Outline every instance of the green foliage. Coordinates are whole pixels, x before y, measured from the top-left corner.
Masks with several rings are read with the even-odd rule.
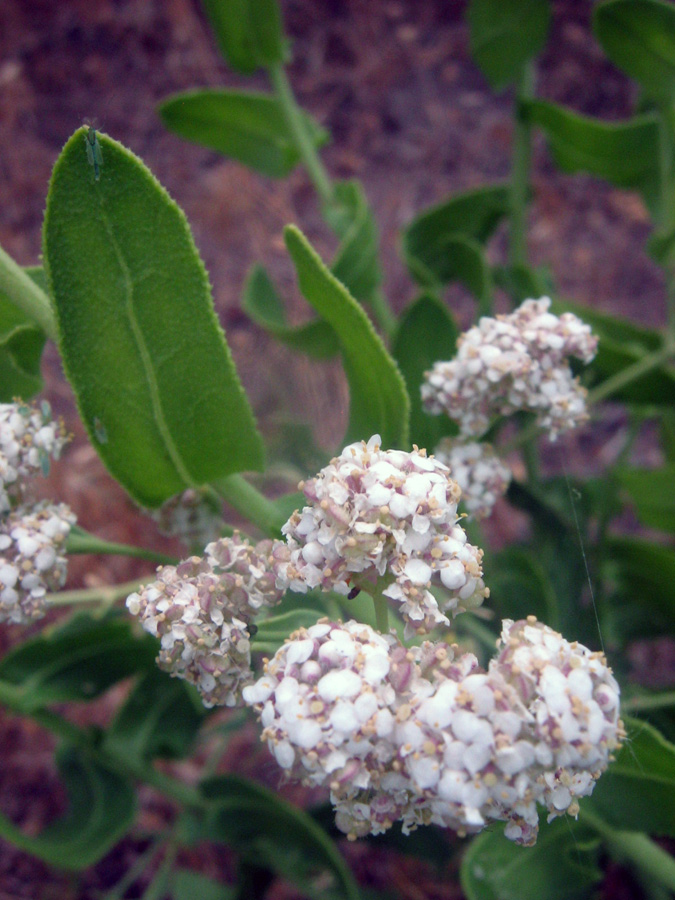
[[[622,594],[640,605],[643,617],[648,621],[650,617],[656,615],[662,623],[671,623],[675,618],[675,551],[641,538],[614,536],[608,539],[606,547],[608,559],[612,562]]]
[[[333,208],[324,210],[324,215],[330,220],[341,239],[341,243],[331,265],[331,271],[335,277],[345,285],[353,297],[361,302],[367,302],[380,283],[382,277],[379,264],[379,253],[377,225],[362,187],[356,180],[335,184],[334,193]]]
[[[237,900],[238,893],[234,887],[221,884],[199,873],[185,869],[177,869],[171,875],[171,894],[172,900],[220,900]]]
[[[44,332],[25,314],[0,292],[0,402],[8,403],[18,396],[26,401],[43,389],[43,383],[40,368],[42,354],[46,339]]]
[[[409,401],[402,376],[362,309],[324,264],[299,229],[289,225],[285,230],[286,245],[296,268],[300,289],[304,297],[332,327],[339,340],[350,390],[350,420],[345,442],[366,439],[375,433],[380,434],[384,447],[401,447],[406,445]]]
[[[627,491],[640,519],[645,525],[675,533],[675,493],[673,489],[675,482],[675,463],[662,468],[649,471],[624,469],[617,472],[617,476],[623,488]]]
[[[550,11],[548,0],[471,0],[467,10],[471,55],[494,89],[499,90],[518,77],[526,63],[540,51],[545,43],[549,27]]]
[[[56,761],[68,798],[68,810],[66,815],[52,823],[37,836],[29,836],[16,827],[4,815],[0,814],[0,836],[9,841],[15,846],[58,868],[79,871],[97,863],[123,836],[132,824],[136,810],[134,790],[131,781],[116,771],[111,770],[79,748],[65,746],[56,753]]]
[[[604,50],[613,62],[629,75],[637,80],[648,95],[656,100],[671,101],[675,96],[675,9],[672,4],[655,0],[609,0],[596,6],[594,12],[594,31]]]
[[[598,841],[591,830],[564,817],[547,824],[542,816],[541,829],[535,847],[519,847],[503,836],[501,824],[473,839],[464,857],[461,870],[461,885],[468,900],[543,900],[581,900],[592,896],[594,888],[603,875],[598,866]]]
[[[259,93],[219,90],[198,90],[174,95],[160,104],[159,113],[167,128],[184,138],[237,160],[263,175],[275,178],[284,177],[299,163],[300,156],[277,98]],[[303,121],[316,147],[322,146],[328,139],[328,134],[309,116],[303,113]]]
[[[269,66],[283,63],[288,57],[287,41],[284,36],[281,12],[277,0],[202,0],[206,12],[221,52],[232,68],[244,74],[250,74],[260,66]]]
[[[210,806],[206,827],[211,839],[221,840],[238,850],[244,859],[278,873],[297,886],[307,897],[339,900],[359,900],[358,889],[345,863],[335,845],[309,815],[289,804],[276,794],[257,784],[231,776],[221,776],[203,782],[201,788]]]
[[[137,157],[108,137],[99,134],[104,160],[99,181],[94,180],[84,152],[84,128],[70,138],[55,166],[48,195],[44,234],[44,255],[61,334],[60,351],[91,441],[109,470],[139,503],[152,508],[189,486],[196,486],[236,472],[262,466],[262,443],[213,308],[207,276],[182,212]]]
[[[526,547],[507,547],[494,556],[487,559],[484,567],[487,581],[491,589],[491,601],[496,607],[499,617],[506,618],[520,619],[533,615],[555,629],[559,628],[559,621],[557,597],[546,568],[542,563],[539,553]]]

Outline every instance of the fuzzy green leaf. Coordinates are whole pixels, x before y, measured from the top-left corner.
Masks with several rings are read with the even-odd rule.
[[[626,73],[638,81],[651,97],[661,100],[672,100],[675,95],[675,8],[672,4],[655,0],[609,0],[596,6],[594,13],[594,29],[596,36],[611,60]]]
[[[40,370],[42,353],[46,340],[44,332],[26,315],[0,292],[0,402],[8,403],[18,397],[26,401],[42,390],[44,384]],[[42,288],[46,290],[44,273],[41,267],[26,268],[26,273]]]
[[[109,470],[139,503],[152,509],[189,486],[198,486],[237,472],[262,468],[263,446],[213,307],[208,278],[182,211],[137,157],[109,137],[98,135],[102,156],[98,181],[86,158],[86,129],[79,129],[69,140],[55,166],[48,196],[44,232],[44,256],[60,331],[63,362],[91,440]]]
[[[410,403],[400,371],[388,353],[362,308],[328,269],[299,229],[289,225],[284,232],[287,247],[295,266],[301,291],[304,297],[332,327],[339,340],[350,390],[350,420],[345,443],[367,439],[375,433],[380,434],[384,447],[405,447],[407,440],[407,423]]]
[[[284,37],[281,13],[277,0],[202,0],[206,13],[211,25],[221,52],[232,68],[244,74],[250,74],[260,66],[284,63],[288,56],[287,43]]]
[[[498,91],[518,76],[526,62],[537,54],[543,47],[548,33],[550,10],[548,0],[471,0],[467,12],[469,28],[471,55],[490,83]]]
[[[167,128],[186,139],[233,158],[264,175],[277,178],[287,175],[300,160],[293,137],[290,133],[279,102],[275,97],[257,93],[211,89],[193,91],[174,95],[162,102],[159,108],[160,115]],[[302,113],[305,124],[315,146],[320,147],[328,141],[328,134],[309,115]]]
[[[135,814],[135,793],[131,782],[117,772],[110,770],[78,748],[65,747],[57,753],[56,760],[68,797],[68,812],[36,836],[28,836],[0,813],[0,836],[17,847],[58,868],[79,871],[94,865],[121,839],[132,824]]]

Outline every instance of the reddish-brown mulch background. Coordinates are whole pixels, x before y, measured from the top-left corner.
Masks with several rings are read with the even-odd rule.
[[[156,116],[156,104],[170,93],[194,87],[226,85],[265,88],[264,76],[244,80],[231,73],[219,58],[197,0],[2,0],[0,7],[0,244],[23,265],[39,262],[42,216],[51,166],[68,136],[88,117],[140,155],[185,210],[212,278],[216,303],[245,386],[264,424],[280,409],[293,410],[316,424],[321,443],[334,448],[346,415],[346,394],[338,368],[294,359],[269,343],[238,310],[245,272],[255,260],[263,260],[280,283],[294,317],[304,316],[280,235],[284,223],[298,222],[327,257],[335,241],[321,224],[315,197],[302,171],[275,183],[167,133]],[[494,96],[469,57],[463,2],[420,0],[284,0],[282,5],[295,56],[289,74],[299,100],[333,135],[323,157],[332,176],[362,178],[380,226],[386,293],[397,310],[412,298],[414,290],[396,251],[401,229],[417,212],[452,193],[509,177],[511,95]],[[562,295],[654,325],[663,323],[665,306],[662,276],[643,251],[650,221],[638,196],[581,176],[557,175],[540,140],[534,158],[530,245],[533,262],[550,266]],[[634,88],[605,58],[590,33],[591,3],[555,0],[551,39],[541,61],[538,90],[542,97],[567,104],[584,113],[617,120],[630,114]],[[49,348],[46,361],[47,395],[77,436],[65,462],[56,466],[44,493],[70,502],[84,527],[108,539],[168,547],[105,472],[83,437],[55,351]],[[61,807],[62,799],[51,763],[50,742],[32,723],[7,717],[0,724],[0,807],[33,834]],[[87,900],[112,885],[143,847],[143,840],[127,840],[92,872],[79,880],[53,871],[5,844],[0,846],[0,899],[57,897]],[[348,852],[364,882],[392,889],[400,898],[456,898],[460,890],[449,872],[438,878],[423,865],[358,846]],[[80,558],[70,564],[70,587],[123,581],[152,570],[150,566],[117,558]],[[274,776],[247,736],[238,739],[227,760],[233,769],[274,782]],[[183,860],[221,879],[230,872],[227,855],[204,849]],[[637,887],[623,874],[607,878],[605,898],[639,897]],[[144,791],[142,826],[151,829],[167,817],[167,809]],[[447,296],[465,323],[473,306],[464,292],[454,288]],[[3,628],[0,645],[4,649],[21,637],[17,629]],[[95,714],[103,721],[114,704],[108,699]],[[503,251],[503,235],[491,248],[495,261]]]

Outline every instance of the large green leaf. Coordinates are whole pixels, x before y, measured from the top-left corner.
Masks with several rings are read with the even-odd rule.
[[[668,531],[675,532],[675,464],[671,464],[656,470],[618,470],[616,474],[623,488],[627,491],[641,521],[648,526]]]
[[[335,277],[345,285],[353,297],[361,302],[367,301],[380,284],[382,276],[379,265],[379,243],[377,226],[361,185],[356,181],[338,183],[334,189],[333,203],[339,204],[342,212],[339,231],[341,242],[330,268]]]
[[[95,864],[121,839],[132,824],[135,814],[135,793],[131,782],[117,772],[109,769],[78,748],[66,747],[57,752],[56,760],[68,799],[68,812],[36,836],[28,836],[0,813],[0,836],[17,847],[56,867],[71,870],[82,870]]]
[[[591,895],[602,874],[597,864],[598,852],[598,841],[590,829],[565,817],[559,818],[548,826],[543,816],[540,831],[535,847],[521,847],[506,839],[501,828],[486,832],[473,839],[464,857],[461,870],[461,885],[468,900],[562,900],[581,900]]]
[[[402,447],[406,445],[409,401],[403,378],[363,310],[344,287],[327,268],[300,230],[289,225],[285,230],[286,245],[295,265],[300,289],[304,297],[332,327],[339,340],[350,390],[350,418],[346,441],[366,440],[375,433],[380,434],[384,447]]]
[[[583,172],[602,178],[617,186],[639,188],[651,199],[658,178],[659,154],[658,122],[656,116],[648,114],[624,122],[612,123],[581,115],[556,104],[543,101],[532,101],[524,106],[528,120],[544,130],[556,163],[563,171],[571,173]]]
[[[340,347],[336,334],[327,321],[323,319],[315,319],[305,324],[294,327],[287,325],[284,307],[265,268],[259,264],[254,264],[247,277],[242,298],[242,308],[253,321],[289,347],[316,358],[327,358],[339,354]]]
[[[594,13],[594,31],[608,56],[618,67],[637,80],[649,95],[658,99],[672,99],[675,95],[675,9],[672,4],[655,0],[609,0],[596,6]]]
[[[92,699],[118,681],[138,672],[154,668],[158,643],[145,633],[135,634],[128,620],[117,615],[101,619],[85,614],[80,614],[55,630],[46,629],[39,635],[16,647],[0,660],[0,682],[5,682],[12,686],[17,706],[28,713],[50,703]]]
[[[286,41],[284,37],[281,13],[277,0],[202,0],[206,12],[221,51],[232,68],[244,74],[251,74],[258,66],[279,64],[284,62],[288,54]]]
[[[109,470],[141,505],[152,508],[190,486],[198,486],[239,471],[262,467],[263,445],[213,308],[207,275],[182,212],[139,159],[109,137],[99,136],[103,159],[97,181],[87,160],[85,129],[79,129],[68,141],[54,168],[47,203],[44,232],[44,256],[59,326],[62,359],[91,441]]]
[[[420,389],[426,372],[436,362],[452,358],[455,354],[458,329],[447,307],[434,295],[425,293],[406,308],[399,320],[392,344],[392,353],[405,379],[411,403],[410,420],[410,441],[432,453],[442,436],[456,433],[457,427],[445,416],[432,416],[425,412],[422,406]]]
[[[507,185],[497,185],[482,188],[455,196],[417,216],[403,234],[403,250],[405,259],[413,277],[428,285],[430,277],[441,281],[443,270],[439,276],[434,269],[443,257],[449,237],[455,239],[462,237],[483,243],[489,238],[509,209],[509,190]]]
[[[153,666],[137,683],[116,715],[105,736],[103,747],[118,755],[144,760],[160,757],[178,759],[189,755],[206,712],[195,691],[184,681],[173,677]]]
[[[335,845],[319,825],[305,812],[289,804],[273,792],[255,783],[233,776],[221,776],[204,781],[200,787],[210,806],[206,831],[212,839],[223,841],[238,850],[246,860],[279,873],[298,886],[306,896],[328,900],[358,900],[359,892],[351,874]]]
[[[503,88],[520,73],[525,63],[542,49],[547,37],[550,15],[549,0],[471,0],[467,12],[472,57],[495,89]]]
[[[646,722],[630,719],[626,723],[628,736],[616,759],[598,782],[590,799],[586,802],[595,807],[609,824],[622,830],[644,832],[649,834],[675,836],[675,746],[664,738],[658,731]]]
[[[8,403],[17,397],[27,400],[42,390],[43,384],[40,368],[42,353],[46,339],[44,332],[24,313],[0,292],[0,402]],[[44,274],[41,267],[26,268],[26,272],[40,287],[44,288]]]
[[[282,177],[288,174],[301,159],[279,103],[275,97],[257,93],[210,89],[193,91],[174,95],[162,102],[159,108],[160,115],[167,128],[184,138],[230,157],[269,177]],[[302,113],[304,122],[314,144],[318,147],[328,141],[328,134],[309,115]]]

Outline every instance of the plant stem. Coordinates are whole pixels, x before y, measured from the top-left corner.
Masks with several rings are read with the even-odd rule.
[[[675,859],[646,835],[641,833],[617,830],[605,822],[597,813],[590,810],[585,804],[580,811],[581,819],[600,834],[611,856],[619,861],[626,862],[634,866],[643,873],[652,881],[656,881],[670,890],[675,892]]]
[[[302,113],[293,94],[292,89],[282,66],[275,65],[268,68],[269,76],[282,109],[283,116],[305,167],[322,201],[328,204],[332,202],[334,197],[333,187],[329,176],[319,157],[302,117]]]
[[[666,361],[675,354],[675,341],[669,340],[660,349],[648,354],[638,361],[607,379],[595,388],[589,391],[586,403],[590,406],[606,399],[610,396]]]
[[[675,691],[671,691],[645,696],[637,696],[625,699],[622,703],[622,713],[628,713],[655,710],[675,706]]]
[[[245,480],[242,475],[232,475],[213,483],[212,487],[224,500],[264,532],[276,538],[286,519],[278,510],[272,501],[268,500],[263,494]]]
[[[162,564],[175,565],[178,561],[175,557],[145,548],[105,541],[79,528],[71,530],[66,543],[66,552],[70,554],[94,554],[117,555],[139,558]]]
[[[49,298],[15,261],[0,246],[0,291],[17,307],[37,323],[47,336],[58,343],[58,329]]]
[[[118,600],[126,597],[143,585],[154,579],[150,575],[143,578],[116,585],[63,591],[47,595],[47,600],[50,606],[62,606],[95,603],[109,606]]]
[[[107,893],[103,895],[102,900],[123,900],[124,896],[132,885],[143,873],[159,850],[166,839],[164,836],[160,836],[151,842],[144,852],[138,857],[134,863],[114,887]]]
[[[380,594],[372,596],[375,610],[376,628],[381,634],[389,634],[388,606],[386,598]]]
[[[673,213],[675,209],[673,191],[673,150],[670,120],[671,111],[668,104],[663,104],[658,111],[658,144],[659,166],[659,225],[663,231],[669,232],[673,226]]]
[[[510,190],[509,262],[512,267],[527,265],[527,209],[529,186],[531,151],[531,128],[522,105],[533,97],[534,89],[534,68],[532,63],[527,63],[523,68],[516,88],[512,161],[512,168]]]

